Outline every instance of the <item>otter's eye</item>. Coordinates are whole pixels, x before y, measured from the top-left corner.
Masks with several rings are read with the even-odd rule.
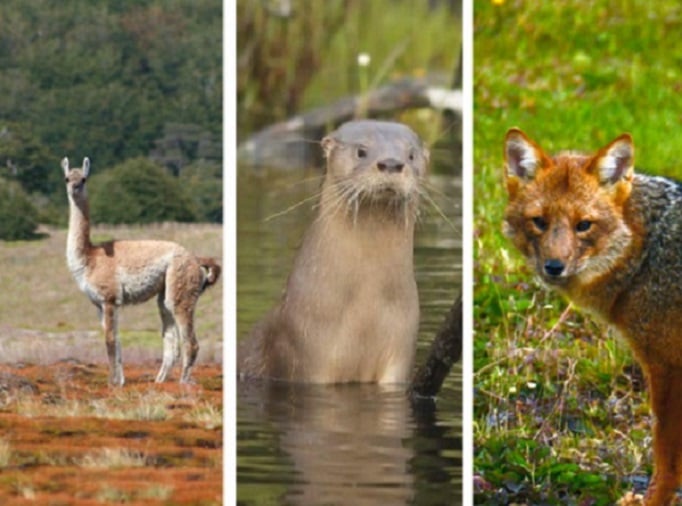
[[[410,161],[414,161],[415,158],[414,151],[410,151],[408,157],[408,158]]]
[[[541,231],[545,231],[547,228],[548,224],[546,220],[542,217],[533,217],[532,220],[533,224]]]
[[[580,232],[584,232],[588,231],[591,227],[592,226],[592,222],[588,220],[580,220],[576,225],[576,231]]]
[[[368,154],[366,149],[361,147],[360,146],[357,150],[356,154],[358,158],[362,159],[366,158]]]

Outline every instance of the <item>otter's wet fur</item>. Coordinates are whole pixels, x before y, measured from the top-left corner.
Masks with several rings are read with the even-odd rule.
[[[408,381],[414,361],[419,317],[419,302],[413,267],[413,239],[421,182],[427,171],[429,154],[419,137],[405,125],[389,122],[364,120],[348,122],[322,140],[327,166],[317,217],[305,233],[280,303],[259,322],[238,350],[238,371],[241,378],[257,377],[308,383],[338,383],[357,382],[402,383]]]

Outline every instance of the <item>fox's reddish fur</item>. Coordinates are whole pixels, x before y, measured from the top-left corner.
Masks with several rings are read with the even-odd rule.
[[[512,129],[507,133],[505,145],[505,181],[509,199],[505,215],[505,232],[532,264],[543,281],[604,321],[615,326],[630,344],[648,379],[651,408],[656,418],[654,432],[654,449],[655,471],[645,499],[646,505],[665,505],[672,502],[682,471],[682,185],[672,179],[634,174],[634,147],[630,134],[622,135],[591,156],[569,151],[550,156],[518,129]]]

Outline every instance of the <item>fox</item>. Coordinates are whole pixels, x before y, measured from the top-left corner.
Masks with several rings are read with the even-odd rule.
[[[632,135],[625,132],[592,154],[570,151],[549,155],[520,129],[511,127],[506,134],[504,146],[504,181],[508,198],[503,220],[503,232],[532,266],[543,284],[555,290],[603,322],[614,327],[630,346],[645,375],[649,391],[649,404],[654,416],[653,437],[654,472],[643,501],[646,506],[662,506],[672,503],[682,476],[682,183],[665,177],[646,175],[634,170],[634,145]]]

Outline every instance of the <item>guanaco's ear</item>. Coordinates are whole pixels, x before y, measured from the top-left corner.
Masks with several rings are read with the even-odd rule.
[[[64,176],[68,176],[69,168],[69,162],[67,157],[64,157],[61,162],[61,166],[64,172]]]
[[[87,178],[89,174],[90,167],[90,163],[89,158],[85,157],[83,160],[82,168],[83,174],[84,177]]]
[[[528,181],[534,178],[538,169],[542,168],[548,164],[548,158],[537,144],[530,139],[518,128],[511,128],[507,133],[505,139],[505,174],[506,178],[513,177]]]
[[[322,139],[321,144],[324,154],[325,158],[329,158],[330,155],[333,148],[335,144],[335,140],[332,136],[327,136]]]
[[[624,133],[618,137],[598,152],[590,167],[594,171],[598,174],[601,185],[612,185],[621,180],[631,180],[634,170],[634,148],[632,136],[628,133]]]

